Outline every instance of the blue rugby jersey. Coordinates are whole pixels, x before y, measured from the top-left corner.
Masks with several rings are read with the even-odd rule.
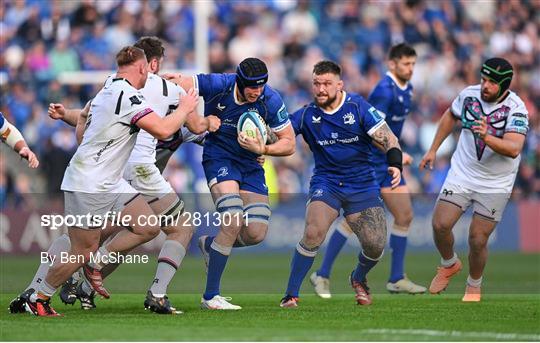
[[[291,117],[291,121],[296,134],[301,134],[313,153],[315,164],[313,177],[337,181],[346,180],[354,183],[358,186],[364,186],[366,190],[379,189],[372,164],[372,153],[371,149],[372,141],[370,135],[385,123],[375,108],[359,95],[343,92],[342,104],[330,114],[325,112],[312,102],[294,113]]]
[[[389,72],[388,72],[379,82],[368,97],[369,103],[373,105],[385,119],[386,122],[396,137],[400,138],[404,123],[410,111],[412,103],[412,98],[413,88],[410,82],[403,88],[398,85]],[[373,161],[378,166],[384,165],[386,170],[386,155],[373,145],[372,149],[374,153]]]
[[[252,160],[255,164],[257,155],[241,147],[237,140],[237,125],[239,117],[246,111],[253,111],[259,113],[272,130],[281,131],[290,124],[289,115],[282,99],[278,92],[266,84],[263,93],[255,103],[242,103],[236,98],[235,89],[236,74],[199,74],[193,78],[195,87],[203,98],[205,102],[204,109],[205,116],[215,115],[221,119],[221,128],[214,133],[209,133],[206,138],[203,154],[203,160],[218,158],[229,158],[241,161]]]

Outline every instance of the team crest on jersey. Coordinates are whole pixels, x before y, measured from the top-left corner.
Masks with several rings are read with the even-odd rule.
[[[332,132],[331,134],[331,138],[333,139],[337,139],[339,136],[340,135],[336,132]]]
[[[312,116],[312,123],[316,124],[320,124],[321,123],[321,119],[320,115],[319,117]]]
[[[344,124],[352,125],[356,122],[354,116],[352,112],[349,112],[343,116],[344,122]]]
[[[485,116],[487,120],[487,133],[496,137],[502,137],[505,129],[508,115],[510,111],[510,107],[504,105],[488,114],[485,113],[480,102],[480,100],[475,97],[466,97],[463,104],[461,120],[462,119],[463,128],[472,131],[472,127],[475,123],[475,121],[480,119]],[[485,142],[476,135],[474,135],[477,159],[481,160],[486,145]]]
[[[142,99],[141,99],[142,97],[137,96],[139,95],[135,95],[129,98],[129,99],[131,103],[131,106],[136,105],[138,105],[142,103]]]
[[[317,189],[313,192],[312,197],[321,197],[323,194],[323,190],[321,189]]]
[[[228,168],[226,167],[221,167],[218,171],[218,172],[217,176],[219,177],[223,177],[228,175]]]

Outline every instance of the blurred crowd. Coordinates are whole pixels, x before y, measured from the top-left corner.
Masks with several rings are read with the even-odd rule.
[[[528,0],[472,1],[468,0],[348,1],[258,0],[208,1],[201,2],[209,12],[209,59],[211,72],[233,72],[236,64],[247,56],[258,56],[267,62],[270,72],[269,84],[280,91],[291,113],[311,100],[310,91],[311,68],[318,61],[327,57],[342,64],[346,90],[367,96],[386,70],[386,53],[391,44],[406,41],[417,49],[418,58],[412,81],[414,88],[414,109],[406,122],[401,145],[418,162],[430,144],[438,119],[462,88],[479,82],[479,65],[487,57],[502,56],[511,61],[516,71],[511,88],[524,100],[529,111],[530,126],[516,183],[515,197],[540,197],[540,46],[540,1]],[[155,35],[167,42],[165,69],[197,69],[194,51],[195,12],[193,1],[157,0],[109,0],[105,1],[71,0],[3,0],[0,5],[0,109],[21,131],[42,162],[41,174],[25,182],[16,181],[24,170],[14,170],[0,160],[0,198],[10,193],[39,192],[58,193],[64,169],[76,147],[73,130],[62,123],[48,118],[45,110],[50,102],[61,102],[68,107],[80,107],[97,92],[103,80],[97,80],[95,85],[65,85],[57,78],[62,72],[113,70],[114,56],[122,46],[132,44],[143,35]],[[308,149],[299,141],[297,153],[291,157],[269,159],[268,172],[276,180],[270,182],[283,201],[289,194],[307,191],[312,162]],[[180,149],[165,172],[178,192],[201,192],[206,188],[199,163],[201,150],[194,146]],[[449,160],[459,133],[459,129],[441,150],[435,169],[430,173],[420,173],[416,165],[406,168],[405,176],[412,192],[438,192],[449,167]]]

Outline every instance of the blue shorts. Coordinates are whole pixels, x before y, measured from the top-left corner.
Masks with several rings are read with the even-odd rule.
[[[249,162],[245,163],[229,159],[210,159],[202,161],[203,167],[209,188],[211,188],[214,184],[229,180],[236,180],[239,184],[239,189],[263,195],[268,195],[268,188],[266,184],[264,169],[259,164]]]
[[[327,179],[323,180],[313,178],[310,185],[309,198],[308,203],[315,201],[322,201],[339,212],[342,208],[344,216],[360,212],[368,208],[377,207],[383,207],[383,202],[378,189],[367,189],[356,186],[357,183],[354,180],[349,183],[342,181],[329,180]]]
[[[391,184],[392,178],[390,174],[388,172],[388,166],[389,165],[386,164],[379,166],[375,169],[375,173],[377,182],[380,186],[380,188],[388,188],[392,186]],[[402,173],[399,185],[400,186],[402,186],[407,185]]]

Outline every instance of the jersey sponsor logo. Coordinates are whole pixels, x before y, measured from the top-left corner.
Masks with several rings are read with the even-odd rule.
[[[332,139],[337,139],[339,136],[339,134],[335,132],[332,132],[331,135]]]
[[[349,112],[343,116],[344,122],[344,124],[352,125],[356,122],[354,116],[352,112]]]
[[[378,112],[375,107],[371,107],[368,111],[376,121],[379,121],[383,119]]]
[[[316,124],[320,124],[321,123],[321,119],[320,115],[319,117],[312,116],[312,123]]]
[[[221,167],[218,171],[218,172],[217,176],[219,177],[223,177],[228,175],[228,168],[226,167]]]
[[[288,113],[286,109],[285,104],[282,104],[282,105],[278,111],[277,114],[278,114],[278,118],[280,121],[284,121],[284,120],[288,119]]]
[[[513,119],[512,124],[512,126],[522,127],[526,125],[525,121],[520,119]]]
[[[331,139],[317,140],[317,144],[321,146],[326,146],[333,145],[337,143],[347,144],[354,143],[359,141],[359,137],[358,135],[350,138],[344,138],[338,139],[338,134],[336,133],[332,133],[332,135],[336,135],[336,137]]]
[[[461,119],[462,119],[462,124],[464,129],[468,129],[472,131],[472,127],[475,125],[475,121],[485,117],[487,122],[487,133],[496,137],[502,137],[504,134],[508,116],[510,111],[510,107],[503,105],[490,113],[486,114],[479,99],[475,97],[466,97],[463,103]],[[485,143],[478,135],[474,134],[477,158],[480,161],[483,155],[486,145]]]
[[[218,101],[218,105],[217,103],[216,108],[220,111],[221,111],[225,110],[226,106],[225,105],[221,105]]]
[[[444,190],[443,188],[442,194],[445,196],[451,196],[453,195],[453,191],[451,190],[449,190],[445,188]]]
[[[94,157],[95,162],[98,162],[103,152],[111,146],[114,141],[114,139],[112,139],[108,141],[104,147],[99,150],[96,156],[97,157]]]

